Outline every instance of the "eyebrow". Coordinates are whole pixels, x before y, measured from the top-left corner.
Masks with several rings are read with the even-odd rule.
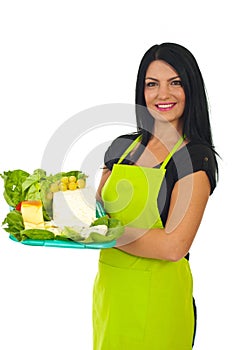
[[[158,83],[159,80],[155,78],[151,77],[146,77],[145,80],[149,79],[155,81],[157,81]],[[173,78],[168,79],[168,83],[169,82],[177,78],[180,78],[180,76],[176,75],[178,76],[171,77]]]

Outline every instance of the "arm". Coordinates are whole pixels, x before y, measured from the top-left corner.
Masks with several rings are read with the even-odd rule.
[[[203,216],[204,212],[210,193],[210,185],[208,177],[204,171],[199,171],[181,179],[176,183],[172,192],[168,218],[164,229],[150,229],[144,234],[143,234],[145,230],[128,227],[126,227],[124,235],[131,235],[137,232],[143,235],[138,239],[126,245],[121,245],[121,237],[117,243],[118,247],[117,248],[130,254],[143,257],[173,261],[177,261],[184,257],[188,252],[196,234]]]

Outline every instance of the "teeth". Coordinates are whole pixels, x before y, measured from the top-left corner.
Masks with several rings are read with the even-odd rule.
[[[156,105],[160,108],[169,108],[173,106],[175,104],[165,104],[161,105]]]

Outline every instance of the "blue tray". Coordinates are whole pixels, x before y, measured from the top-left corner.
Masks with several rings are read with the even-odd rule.
[[[10,239],[11,239],[16,242],[26,245],[35,246],[56,247],[61,248],[65,248],[86,249],[100,249],[111,248],[115,246],[116,242],[115,240],[107,242],[100,242],[86,243],[69,241],[55,240],[37,240],[27,239],[23,241],[19,242],[14,236],[10,235]]]

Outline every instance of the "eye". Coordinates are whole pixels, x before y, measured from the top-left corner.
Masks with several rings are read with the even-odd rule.
[[[178,86],[182,86],[182,84],[181,80],[176,79],[178,80],[173,80],[171,83],[171,85]]]
[[[150,88],[153,87],[157,86],[158,85],[157,82],[151,81],[150,82],[146,82],[145,85],[145,86]]]

